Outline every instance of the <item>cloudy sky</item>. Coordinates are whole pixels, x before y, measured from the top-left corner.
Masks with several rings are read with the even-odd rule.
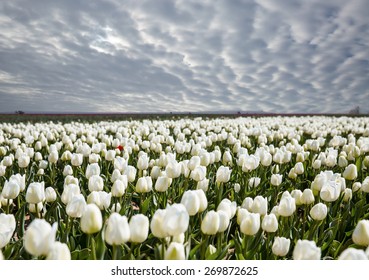
[[[31,112],[123,112],[215,111],[232,110],[290,113],[339,113],[346,112],[359,105],[365,112],[369,111],[369,0],[144,0],[121,0],[99,1],[65,0],[61,1],[39,0],[0,0],[0,112],[12,112],[16,110]]]

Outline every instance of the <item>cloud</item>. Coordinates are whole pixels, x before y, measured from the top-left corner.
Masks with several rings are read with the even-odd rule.
[[[129,112],[212,111],[233,110],[299,113],[346,112],[357,104],[366,109],[369,104],[369,34],[368,5],[366,0],[346,1],[340,0],[318,1],[272,0],[242,1],[197,1],[193,0],[121,1],[115,0],[95,2],[77,1],[33,1],[3,1],[0,5],[0,113],[18,110],[31,111]]]

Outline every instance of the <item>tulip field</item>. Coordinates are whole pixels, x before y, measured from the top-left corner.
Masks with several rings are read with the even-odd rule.
[[[274,116],[249,117],[191,117],[159,119],[153,118],[130,120],[72,121],[0,122],[0,259],[8,260],[55,259],[70,260],[111,260],[115,259],[138,260],[186,259],[191,260],[301,260],[305,259],[322,260],[369,259],[369,117],[307,116],[292,117]]]

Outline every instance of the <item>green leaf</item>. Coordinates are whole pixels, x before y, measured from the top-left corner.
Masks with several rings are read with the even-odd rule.
[[[152,195],[151,195],[142,203],[141,208],[142,215],[143,214],[145,215],[146,214],[150,204],[152,197]]]
[[[72,252],[71,253],[71,259],[74,260],[85,260],[89,259],[89,258],[91,254],[91,250],[89,248],[85,248],[81,250],[76,250]]]

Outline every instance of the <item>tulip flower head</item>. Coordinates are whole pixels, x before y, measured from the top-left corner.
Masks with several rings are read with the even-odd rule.
[[[0,249],[1,249],[7,245],[10,241],[11,237],[12,237],[16,227],[16,222],[14,216],[11,214],[7,214],[1,213],[0,216]]]
[[[171,236],[175,236],[180,234],[184,232],[188,229],[189,221],[189,215],[186,208],[183,204],[174,204],[167,206],[164,218],[163,219],[163,225],[166,229],[167,233]]]
[[[214,211],[215,210],[210,210],[212,211],[207,212],[201,224],[201,231],[205,234],[210,235],[214,235],[218,232],[220,225],[220,220],[219,213]]]
[[[27,252],[36,257],[41,256],[47,256],[53,245],[55,241],[55,237],[57,229],[57,223],[55,223],[51,226],[48,222],[43,219],[37,219],[33,220],[27,229],[24,236],[24,245]]]
[[[71,254],[67,244],[56,241],[51,246],[46,259],[49,260],[71,260]]]
[[[165,252],[164,259],[167,260],[184,260],[186,259],[184,245],[180,243],[175,242],[171,242]]]
[[[287,255],[289,251],[290,247],[290,239],[288,239],[284,237],[275,237],[272,247],[272,251],[276,256],[280,256],[282,257]]]
[[[86,205],[84,213],[82,214],[81,221],[81,229],[84,233],[91,234],[95,233],[101,230],[102,226],[102,215],[100,210],[97,205],[93,204],[89,204],[87,205]]]
[[[321,256],[321,248],[317,247],[315,242],[314,241],[306,240],[298,240],[293,251],[293,259],[296,260],[320,260]]]
[[[140,243],[144,242],[147,238],[148,237],[149,225],[149,221],[148,217],[142,214],[137,214],[133,216],[132,216],[129,222],[130,236],[130,241],[136,243]]]
[[[231,171],[227,165],[227,167],[223,166],[220,166],[217,171],[216,176],[216,182],[219,183],[225,183],[229,181],[230,179]]]
[[[347,248],[342,252],[338,258],[338,260],[368,260],[368,256],[365,254],[364,250],[360,249],[352,248]]]
[[[39,183],[35,182],[33,183],[32,183],[28,186],[26,194],[26,200],[27,202],[32,204],[36,204],[45,200],[45,186],[44,182]]]
[[[352,235],[352,240],[353,240],[355,244],[363,246],[369,246],[369,220],[360,220],[356,226]]]
[[[127,242],[130,238],[131,234],[130,229],[127,218],[126,216],[121,216],[120,214],[116,213],[112,213],[109,217],[106,223],[105,234],[104,233],[105,241],[110,245],[120,245]]]

